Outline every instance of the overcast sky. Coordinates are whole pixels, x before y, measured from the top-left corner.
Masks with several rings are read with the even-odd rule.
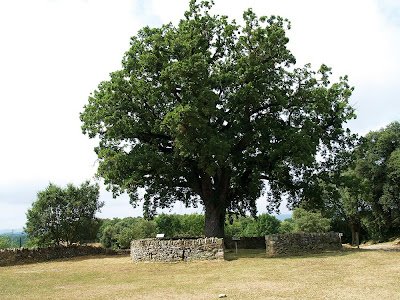
[[[49,182],[64,186],[70,182],[77,184],[92,178],[96,170],[96,156],[92,150],[96,143],[81,133],[79,115],[87,101],[89,95],[101,81],[108,79],[108,74],[120,68],[123,55],[129,48],[129,40],[143,26],[157,27],[170,21],[176,24],[188,7],[188,0],[97,0],[93,1],[75,0],[0,0],[0,130],[1,134],[0,163],[0,228],[22,228],[26,221],[25,213],[36,198],[36,193],[46,188]],[[215,0],[214,13],[227,15],[239,21],[244,10],[251,7],[257,15],[279,15],[292,21],[292,28],[288,33],[290,40],[288,47],[296,57],[299,67],[310,62],[315,70],[323,63],[333,68],[335,78],[347,74],[351,85],[356,86],[351,102],[356,109],[357,119],[348,123],[351,130],[361,134],[384,127],[391,122],[400,120],[400,101],[399,97],[400,75],[400,0],[307,0],[255,1]],[[142,215],[141,207],[133,210],[126,195],[114,200],[103,188],[100,197],[106,203],[99,216],[111,218]],[[192,212],[178,204],[173,212],[180,213]],[[261,199],[258,206],[260,212],[265,212],[265,203]],[[288,211],[282,206],[283,213]]]

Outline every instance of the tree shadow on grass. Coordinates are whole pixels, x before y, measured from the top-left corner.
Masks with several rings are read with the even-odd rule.
[[[232,261],[245,258],[267,258],[265,249],[238,249],[238,253],[236,255],[236,250],[234,249],[226,249],[224,253],[224,259],[227,261]]]
[[[52,259],[45,261],[32,262],[22,263],[20,263],[24,265],[27,264],[48,263],[59,262],[68,262],[72,263],[77,262],[94,259],[112,259],[116,258],[123,257],[127,258],[128,261],[130,258],[129,254],[110,255],[108,254],[93,254],[91,255],[84,255],[80,256],[68,257]]]

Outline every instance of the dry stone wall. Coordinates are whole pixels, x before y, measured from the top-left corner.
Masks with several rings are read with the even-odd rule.
[[[153,261],[172,262],[181,261],[204,260],[224,260],[224,255],[223,238],[208,238],[186,239],[151,239],[135,240],[131,242],[131,259],[136,262],[145,261]]]
[[[265,236],[266,248],[266,252],[268,256],[290,255],[294,254],[310,252],[318,252],[332,250],[340,250],[342,247],[341,240],[338,233],[331,232],[327,233],[301,233],[279,234],[274,234]]]
[[[238,249],[264,249],[265,247],[265,237],[263,236],[261,237],[240,237],[240,240],[236,241]],[[226,249],[234,249],[236,248],[235,241],[232,237],[225,237],[224,240],[224,245]]]
[[[90,255],[98,255],[102,254],[107,255],[113,255],[123,253],[115,250],[99,247],[85,246],[75,245],[67,246],[59,246],[40,248],[20,248],[12,249],[0,250],[0,266],[6,266],[22,264],[42,262],[48,261],[56,259]]]

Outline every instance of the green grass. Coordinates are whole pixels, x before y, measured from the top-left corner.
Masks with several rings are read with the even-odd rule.
[[[132,263],[128,257],[108,257],[104,256],[77,258],[69,260],[19,266],[0,267],[0,299],[182,299],[217,299],[219,294],[224,293],[231,299],[399,299],[400,291],[400,252],[368,251],[348,251],[279,258],[267,258],[263,250],[239,250],[238,256],[233,252],[226,253],[226,261],[205,261],[181,263]]]

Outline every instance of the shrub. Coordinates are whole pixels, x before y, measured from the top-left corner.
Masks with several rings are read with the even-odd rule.
[[[296,208],[293,212],[293,219],[295,224],[294,229],[295,232],[328,232],[330,229],[330,219],[322,217],[321,212],[314,212],[308,211],[302,208]]]

